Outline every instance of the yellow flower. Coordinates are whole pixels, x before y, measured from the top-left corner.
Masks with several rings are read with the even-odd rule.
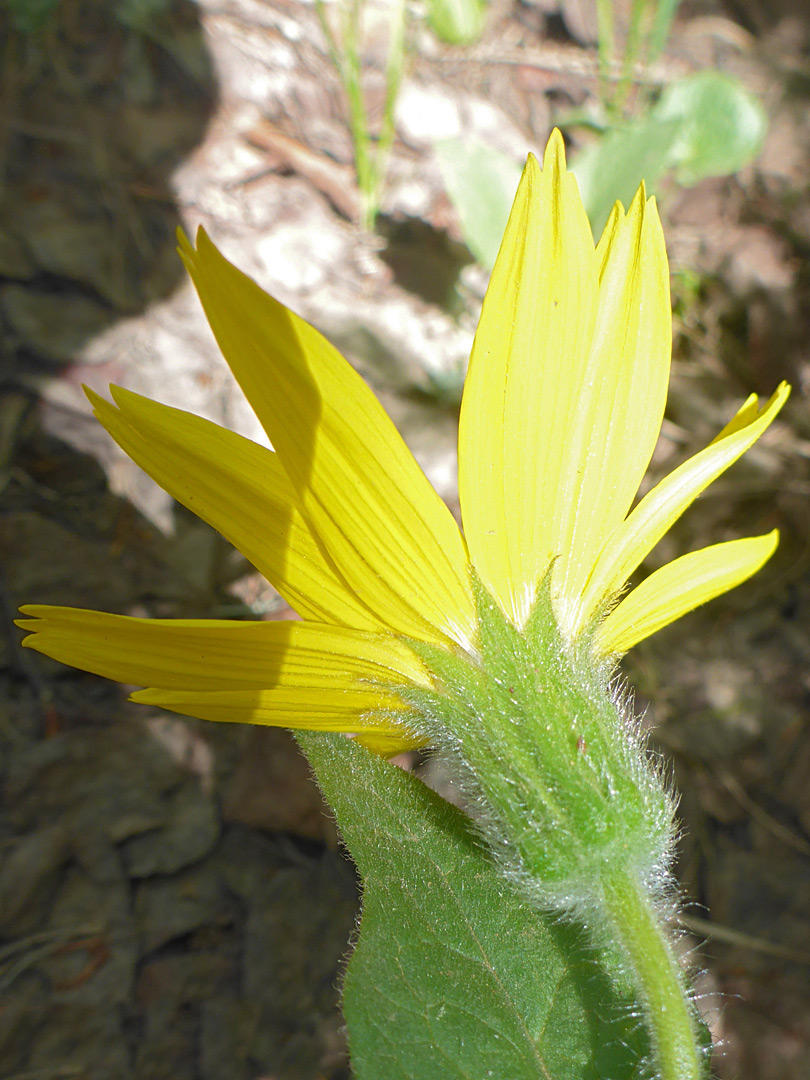
[[[355,732],[371,748],[386,753],[415,743],[402,726],[398,686],[431,686],[430,675],[408,644],[414,639],[476,656],[476,611],[471,576],[474,572],[519,630],[526,623],[541,582],[550,574],[551,601],[562,632],[573,643],[587,630],[596,655],[618,654],[696,606],[744,581],[767,560],[777,546],[777,532],[715,545],[686,555],[657,570],[621,600],[626,581],[685,508],[762,434],[788,397],[784,383],[762,409],[753,395],[714,440],[632,506],[661,428],[669,376],[671,325],[667,258],[655,203],[640,190],[626,214],[617,204],[595,249],[574,177],[566,172],[562,138],[553,133],[541,169],[531,156],[522,177],[475,336],[459,422],[459,481],[463,533],[427,480],[370,389],[325,339],[225,260],[201,230],[196,251],[183,237],[181,252],[220,347],[274,447],[273,452],[211,423],[121,389],[112,389],[114,405],[91,393],[96,415],[119,445],[168,492],[221,532],[264,574],[302,618],[302,622],[233,622],[209,620],[146,620],[50,606],[25,607],[26,645],[73,666],[144,687],[132,700],[207,719]]]

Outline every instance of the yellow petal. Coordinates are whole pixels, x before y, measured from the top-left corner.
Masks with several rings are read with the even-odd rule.
[[[119,388],[110,388],[118,409],[91,391],[86,391],[99,421],[128,455],[171,495],[222,534],[260,571],[303,618],[342,624],[358,629],[380,629],[380,623],[356,597],[318,544],[296,506],[297,499],[286,474],[272,451],[206,420]]]
[[[717,544],[685,555],[656,570],[626,597],[602,623],[594,639],[594,650],[600,654],[623,653],[639,642],[693,609],[740,584],[760,569],[771,556],[778,545],[778,530],[765,535]]]
[[[320,333],[269,296],[222,257],[202,231],[196,251],[183,239],[181,251],[221,350],[260,419],[298,495],[303,512],[341,573],[363,602],[390,627],[399,632],[430,639],[443,633],[466,645],[472,634],[473,604],[464,542],[451,514],[430,485],[370,388]]]
[[[124,683],[187,693],[222,691],[252,691],[286,687],[294,697],[294,690],[332,692],[337,699],[363,682],[430,685],[422,665],[407,646],[390,635],[374,634],[321,624],[294,621],[238,622],[219,620],[143,619],[72,608],[30,605],[20,609],[25,616],[17,625],[31,633],[22,644],[69,665]],[[363,694],[371,693],[374,687],[363,687]]]
[[[461,411],[459,438],[459,484],[463,523],[472,562],[485,585],[517,625],[523,624],[532,606],[538,582],[559,550],[559,509],[570,501],[567,447],[585,376],[596,314],[598,268],[590,228],[573,176],[565,172],[564,148],[558,131],[548,141],[542,173],[533,155],[527,161],[488,288],[472,350]]]
[[[408,735],[384,733],[377,729],[363,734],[358,734],[354,740],[372,752],[384,757],[389,758],[404,752],[421,749],[429,745],[428,739]]]
[[[710,445],[720,442],[729,435],[743,429],[757,417],[759,410],[758,396],[752,392],[737,412],[712,441]]]
[[[601,606],[620,591],[624,584],[659,540],[702,491],[733,463],[760,437],[776,416],[789,395],[789,387],[783,382],[760,411],[756,399],[750,399],[721,434],[705,449],[691,458],[666,477],[642,499],[626,519],[607,540],[583,595],[575,617],[571,619],[566,630],[572,637],[579,633]]]
[[[642,185],[626,216],[619,206],[614,211],[596,253],[600,264],[598,309],[588,364],[575,401],[571,401],[572,423],[566,454],[569,482],[558,542],[561,556],[554,568],[553,595],[557,596],[561,620],[565,622],[565,605],[569,598],[578,599],[606,539],[625,518],[633,502],[657,441],[666,403],[671,351],[671,314],[668,267],[664,239],[654,200],[646,201]]]
[[[404,712],[408,708],[394,694],[380,689],[363,687],[336,691],[332,688],[307,687],[296,685],[269,690],[244,690],[212,692],[174,691],[150,689],[131,694],[132,701],[211,721],[245,723],[308,730],[338,731],[387,737],[405,744],[409,741],[405,729],[386,714],[394,710]]]

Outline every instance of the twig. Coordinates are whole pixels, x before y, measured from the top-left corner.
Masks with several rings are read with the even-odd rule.
[[[780,945],[730,928],[699,917],[678,915],[677,924],[691,933],[719,942],[806,965],[810,965],[810,952]]]

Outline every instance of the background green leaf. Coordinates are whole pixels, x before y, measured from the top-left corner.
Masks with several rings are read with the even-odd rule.
[[[427,18],[429,26],[440,40],[448,44],[459,45],[469,44],[477,40],[482,32],[486,11],[485,0],[427,0]]]
[[[521,173],[521,166],[512,158],[477,139],[463,139],[452,138],[439,141],[434,146],[446,190],[458,213],[465,242],[478,262],[489,269],[494,265]]]
[[[642,180],[646,183],[648,194],[654,194],[663,177],[674,170],[679,183],[689,187],[705,177],[731,174],[752,160],[760,150],[767,128],[767,116],[759,100],[737,80],[716,71],[701,71],[670,84],[649,114],[612,129],[577,154],[572,165],[595,238],[599,237],[617,198],[627,208]],[[436,143],[435,149],[447,193],[457,210],[464,239],[477,261],[487,268],[493,267],[520,175],[520,167],[511,157],[476,139],[447,139]]]
[[[731,174],[752,160],[760,150],[767,128],[767,116],[759,100],[737,80],[716,71],[702,71],[672,83],[664,92],[654,110],[655,117],[660,121],[680,120],[679,132],[670,149],[669,162],[676,167],[679,183],[691,185],[706,177]]]
[[[571,171],[575,174],[595,238],[600,236],[612,208],[617,199],[627,208],[642,180],[646,182],[648,193],[652,194],[661,178],[670,169],[669,153],[673,140],[678,134],[681,124],[679,119],[662,120],[653,115],[622,127],[614,129],[578,154],[571,165]]]
[[[639,1063],[647,1050],[626,985],[598,962],[581,929],[529,910],[483,850],[466,817],[411,776],[340,736],[300,732],[297,736],[313,767],[364,882],[363,914],[358,944],[347,970],[344,989],[344,1007],[356,1080],[535,1080],[627,1080],[638,1075]]]
[[[640,182],[645,180],[649,194],[653,194],[664,175],[674,169],[679,183],[689,187],[705,177],[731,174],[752,160],[760,150],[767,127],[767,117],[759,101],[735,79],[714,71],[702,71],[674,82],[668,86],[651,112],[646,116],[614,129],[579,153],[572,164],[595,236],[599,237],[616,198],[627,208]]]

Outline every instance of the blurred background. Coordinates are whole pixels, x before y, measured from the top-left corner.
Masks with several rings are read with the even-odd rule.
[[[803,1080],[810,1077],[810,424],[810,13],[805,0],[599,0],[437,0],[412,6],[393,0],[0,0],[0,706],[0,1077],[19,1080],[345,1080],[350,1076],[335,989],[357,912],[356,878],[290,736],[278,731],[206,724],[128,705],[121,688],[20,650],[12,620],[20,602],[57,602],[155,616],[288,617],[282,601],[219,537],[162,493],[122,455],[92,418],[80,385],[104,392],[110,381],[264,438],[218,353],[175,251],[175,229],[204,226],[226,255],[333,340],[372,384],[440,493],[457,511],[455,435],[464,369],[484,288],[522,160],[560,124],[597,233],[613,198],[627,199],[643,175],[659,197],[671,261],[675,323],[673,385],[650,482],[708,443],[752,390],[768,396],[783,377],[795,385],[791,402],[767,435],[693,507],[653,554],[648,569],[693,547],[779,527],[783,543],[756,579],[640,645],[623,664],[681,794],[681,873],[691,943],[700,942],[698,992],[718,1045],[715,1069],[722,1080]]]

